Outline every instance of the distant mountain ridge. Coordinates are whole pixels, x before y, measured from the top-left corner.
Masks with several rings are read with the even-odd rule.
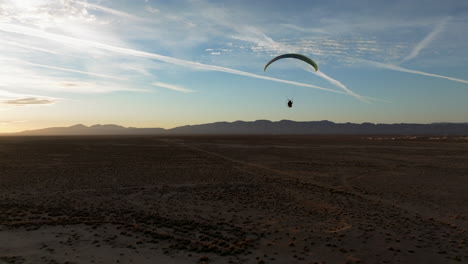
[[[11,133],[10,135],[51,135],[143,135],[160,134],[165,133],[166,130],[162,128],[143,128],[125,127],[117,125],[111,124],[102,125],[98,124],[89,127],[82,124],[78,124],[68,127],[55,127],[33,130],[28,130],[16,133]]]
[[[350,123],[335,123],[327,120],[321,121],[311,121],[303,122],[284,120],[274,122],[267,120],[258,120],[256,121],[248,121],[220,122],[196,125],[190,125],[182,126],[170,129],[156,128],[143,128],[125,127],[112,124],[87,126],[80,124],[68,127],[56,127],[34,130],[29,130],[8,135],[121,135],[176,135],[180,134],[193,135],[199,135],[203,134],[212,135],[218,134],[259,135],[263,134],[270,135],[285,135],[289,134],[304,135],[371,135],[443,135],[447,136],[454,135],[468,135],[468,123],[446,123],[416,124],[402,123],[398,124]]]

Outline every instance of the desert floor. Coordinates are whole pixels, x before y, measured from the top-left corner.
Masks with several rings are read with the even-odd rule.
[[[119,137],[0,137],[0,263],[451,263],[468,262],[468,140],[460,138],[344,137],[308,136],[263,136]]]

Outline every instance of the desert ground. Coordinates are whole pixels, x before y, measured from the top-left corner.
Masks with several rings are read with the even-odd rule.
[[[71,137],[0,137],[0,263],[468,263],[468,140],[461,138],[338,136],[125,136]]]

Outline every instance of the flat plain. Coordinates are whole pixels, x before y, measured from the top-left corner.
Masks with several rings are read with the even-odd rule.
[[[468,140],[464,138],[324,136],[121,136],[71,137],[0,137],[0,263],[453,263],[468,262]]]

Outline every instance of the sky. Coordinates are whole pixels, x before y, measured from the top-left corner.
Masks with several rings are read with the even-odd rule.
[[[117,124],[129,127],[155,127],[170,128],[183,125],[225,121],[268,119],[274,121],[286,119],[300,121],[329,120],[335,122],[409,123],[468,122],[468,1],[453,0],[439,1],[418,0],[374,1],[322,1],[238,0],[234,1],[180,0],[168,1],[156,0],[0,0],[0,133],[59,126],[106,124]],[[283,53],[298,53],[308,56],[319,65],[318,72],[304,62],[292,59],[278,60],[263,72],[263,67],[271,59]],[[287,99],[294,99],[294,108],[287,108]]]

